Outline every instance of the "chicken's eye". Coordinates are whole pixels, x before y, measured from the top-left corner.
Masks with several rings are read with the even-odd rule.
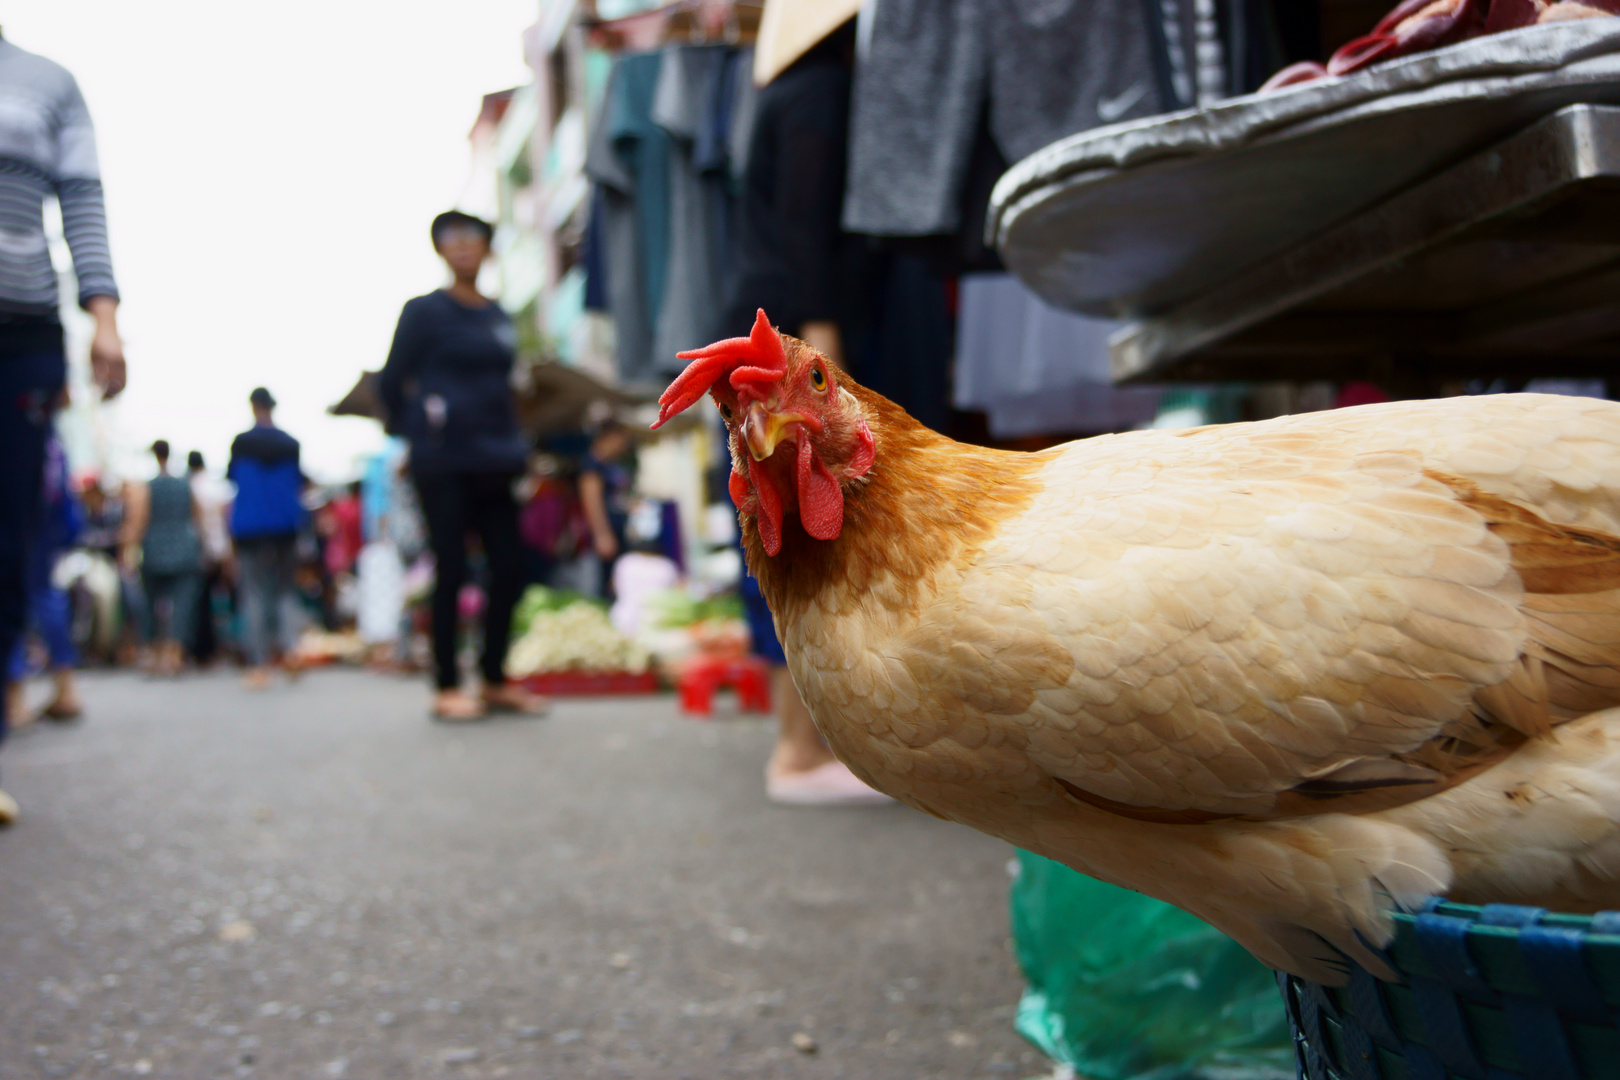
[[[825,392],[827,385],[827,381],[824,373],[818,366],[811,369],[810,379],[813,389],[819,392]]]
[[[718,407],[724,421],[730,422],[733,414],[730,406],[724,403],[719,403]]]

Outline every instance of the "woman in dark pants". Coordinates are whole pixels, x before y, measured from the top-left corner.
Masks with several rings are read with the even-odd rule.
[[[544,710],[545,700],[505,681],[504,669],[512,614],[523,583],[517,508],[511,488],[525,466],[526,444],[518,426],[511,386],[516,341],[512,321],[498,305],[478,292],[475,278],[490,252],[491,226],[475,217],[453,211],[435,217],[430,231],[434,247],[452,272],[452,285],[406,302],[380,382],[391,429],[409,439],[411,470],[437,565],[432,620],[437,692],[432,706],[435,718],[473,721],[491,710],[537,713]],[[467,533],[476,533],[482,544],[490,579],[484,614],[481,693],[475,696],[462,692],[457,657],[458,597],[467,577]]]

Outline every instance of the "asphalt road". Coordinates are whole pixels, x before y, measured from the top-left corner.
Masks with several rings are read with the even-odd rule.
[[[760,775],[772,731],[753,719],[683,720],[669,698],[562,702],[550,718],[451,727],[427,721],[423,683],[335,669],[256,695],[225,673],[163,683],[124,673],[86,676],[87,721],[20,731],[0,755],[5,787],[24,804],[22,824],[0,834],[0,1077],[346,1078],[847,1078],[866,1080],[1035,1076],[1050,1068],[1011,1029],[1021,982],[1008,948],[1006,845],[900,807],[794,811],[766,803]]]

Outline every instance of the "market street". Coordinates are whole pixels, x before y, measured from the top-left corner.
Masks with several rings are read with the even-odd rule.
[[[0,835],[0,1076],[307,1077],[846,1077],[868,1080],[1041,1075],[1050,1068],[1012,1030],[1022,983],[1008,949],[1006,844],[903,808],[789,810],[766,803],[760,774],[772,737],[765,721],[733,718],[727,697],[713,723],[680,718],[671,697],[560,702],[550,718],[455,726],[428,722],[426,681],[334,669],[255,695],[230,673],[159,682],[128,673],[86,676],[87,721],[18,731],[4,754],[5,785],[26,808],[22,824]]]

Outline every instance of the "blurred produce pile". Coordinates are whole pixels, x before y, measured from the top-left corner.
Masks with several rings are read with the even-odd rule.
[[[566,671],[643,673],[648,669],[651,657],[645,648],[613,628],[604,605],[573,592],[533,586],[526,591],[514,615],[514,641],[508,654],[507,671],[514,677]]]

